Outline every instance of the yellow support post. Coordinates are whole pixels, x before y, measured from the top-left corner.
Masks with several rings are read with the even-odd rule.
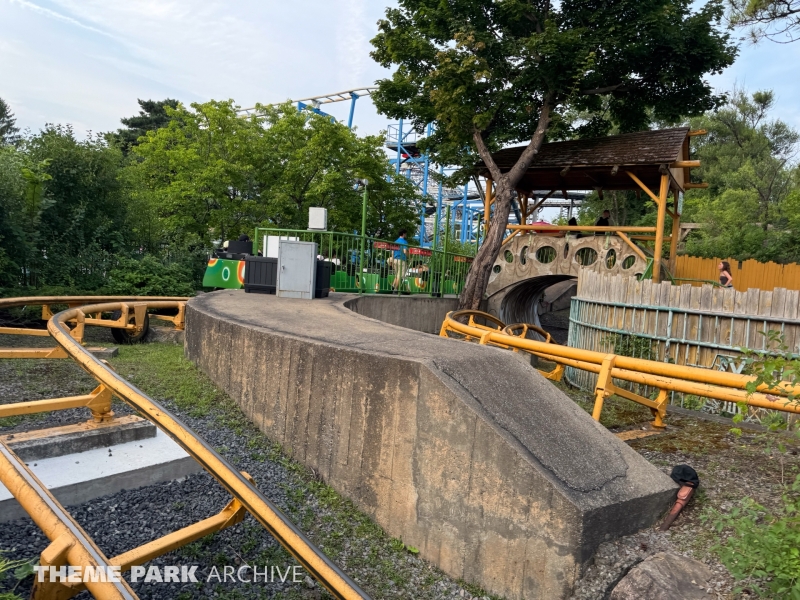
[[[657,217],[655,246],[654,251],[653,274],[652,278],[655,283],[661,283],[661,264],[664,228],[665,222],[667,196],[669,189],[669,176],[665,174],[660,177],[661,179]]]
[[[669,396],[667,390],[661,389],[655,401],[657,406],[651,409],[654,419],[651,423],[652,426],[658,428],[665,428],[664,418],[666,417],[666,414]]]
[[[619,237],[639,256],[642,260],[646,262],[647,258],[643,251],[635,244],[633,242],[625,233],[621,231],[617,231],[616,234]]]
[[[603,359],[595,390],[595,403],[592,417],[599,422],[603,406],[604,399],[612,394],[614,389],[611,374],[614,366],[616,355],[608,355]]]
[[[120,567],[122,572],[128,571],[133,566],[140,566],[151,560],[212,533],[220,531],[242,521],[247,511],[243,505],[237,500],[233,498],[220,513],[186,527],[117,556],[109,559],[110,564]]]

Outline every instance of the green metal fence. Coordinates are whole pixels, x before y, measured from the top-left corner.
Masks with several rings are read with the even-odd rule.
[[[331,278],[331,288],[336,291],[355,293],[392,293],[396,288],[400,293],[438,296],[460,294],[465,282],[467,273],[472,262],[472,257],[447,252],[446,242],[443,250],[406,246],[406,261],[396,261],[393,256],[401,247],[391,241],[353,234],[325,231],[296,230],[272,228],[256,228],[255,241],[259,250],[266,256],[268,243],[277,243],[281,239],[315,242],[318,246],[318,254],[333,263],[334,269]]]

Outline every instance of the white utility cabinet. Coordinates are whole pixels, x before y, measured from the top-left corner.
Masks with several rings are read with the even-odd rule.
[[[289,240],[296,241],[300,238],[288,236],[269,236],[265,235],[263,238],[263,256],[273,258],[278,258],[279,252],[279,245],[282,240]]]
[[[276,295],[280,297],[304,299],[314,299],[317,260],[317,244],[313,242],[305,242],[281,239],[279,245]]]
[[[327,230],[327,209],[320,207],[309,207],[309,213],[308,230],[318,230],[323,231]]]

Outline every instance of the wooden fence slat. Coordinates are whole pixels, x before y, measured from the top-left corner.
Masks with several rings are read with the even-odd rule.
[[[731,266],[731,274],[734,278],[733,287],[740,291],[745,291],[750,288],[757,288],[770,291],[778,287],[793,290],[800,290],[800,265],[796,263],[782,265],[772,262],[763,263],[750,259],[741,262],[741,269],[739,265],[739,261],[731,258],[726,259],[716,258],[704,258],[681,255],[677,257],[674,277],[681,278],[718,281],[718,273],[717,266],[721,260],[727,260]],[[693,285],[698,287],[702,284],[696,281]]]

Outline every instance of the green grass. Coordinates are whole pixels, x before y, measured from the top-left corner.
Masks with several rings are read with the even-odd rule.
[[[185,411],[192,416],[206,416],[213,407],[223,404],[227,398],[194,364],[184,358],[182,347],[177,345],[152,343],[120,347],[119,356],[109,361],[118,373],[150,396],[171,400],[181,411]]]

